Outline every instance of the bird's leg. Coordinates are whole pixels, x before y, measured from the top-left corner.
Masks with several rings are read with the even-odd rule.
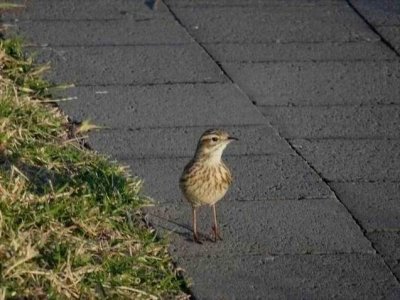
[[[192,214],[193,218],[192,217],[193,227],[193,237],[194,241],[200,244],[202,244],[202,243],[199,238],[197,231],[197,225],[196,214],[196,210],[193,206],[192,210]]]
[[[216,207],[214,203],[212,206],[214,221],[214,225],[213,223],[212,229],[214,236],[214,242],[218,241],[217,240],[217,239],[222,240],[219,229],[217,223],[216,211]]]

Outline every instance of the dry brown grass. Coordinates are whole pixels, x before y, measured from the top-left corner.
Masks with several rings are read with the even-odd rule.
[[[158,239],[153,231],[143,224],[140,209],[145,202],[140,193],[140,181],[129,176],[124,168],[82,147],[70,133],[67,118],[55,107],[45,103],[52,102],[49,93],[51,86],[39,76],[48,68],[35,66],[30,59],[24,59],[19,41],[10,40],[1,42],[0,49],[0,298],[65,299],[82,298],[132,299],[187,298],[182,290],[185,286],[173,267],[164,242]]]

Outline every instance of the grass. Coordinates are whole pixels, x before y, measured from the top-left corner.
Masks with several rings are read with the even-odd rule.
[[[86,149],[72,131],[67,119],[51,102],[50,92],[53,87],[40,77],[49,67],[35,65],[31,58],[24,57],[20,40],[1,40],[0,47],[0,299],[145,299],[186,299],[185,284],[173,266],[164,241],[157,238],[154,231],[143,223],[140,209],[147,202],[140,192],[141,182],[129,176],[126,169]]]

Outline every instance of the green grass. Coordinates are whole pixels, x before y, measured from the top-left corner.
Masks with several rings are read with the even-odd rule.
[[[141,186],[140,181],[129,176],[126,169],[84,148],[72,132],[67,119],[51,102],[50,92],[53,87],[40,77],[48,66],[36,66],[31,59],[24,57],[20,40],[5,40],[0,43],[0,298],[59,299],[142,299],[186,299],[185,283],[173,267],[165,242],[157,238],[153,229],[145,227],[140,209],[146,202],[140,192]]]

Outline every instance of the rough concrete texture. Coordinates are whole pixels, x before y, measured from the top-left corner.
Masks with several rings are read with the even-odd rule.
[[[176,257],[217,257],[260,254],[265,255],[279,255],[337,253],[374,253],[370,243],[363,235],[354,221],[340,203],[334,199],[322,199],[295,201],[238,201],[226,199],[217,204],[217,212],[224,243],[210,243],[212,218],[211,209],[206,206],[198,211],[198,227],[204,243],[199,254],[199,246],[192,242],[191,221],[191,209],[188,203],[183,201],[175,205],[163,205],[151,210],[148,216],[148,220],[163,231],[171,232],[167,235],[172,242],[171,251]]]
[[[395,48],[398,54],[400,54],[400,2],[396,0],[351,0],[350,2],[361,15],[370,23],[385,40]]]
[[[101,152],[109,154],[120,160],[124,160],[136,158],[155,157],[165,158],[172,157],[188,157],[192,156],[196,149],[198,139],[205,130],[209,129],[209,126],[190,127],[159,128],[140,128],[127,131],[123,131],[116,134],[116,130],[102,131],[90,135],[89,142],[95,149]],[[288,144],[279,137],[273,128],[267,125],[254,126],[217,126],[229,132],[233,136],[239,138],[240,142],[236,142],[230,145],[225,151],[225,155],[249,155],[254,154],[259,155],[263,154],[268,155],[272,154],[293,153]],[[146,143],[139,143],[131,144],[133,140],[137,141],[146,140]]]
[[[368,231],[379,230],[400,230],[400,183],[371,183],[367,182],[359,183],[337,183],[333,182],[331,185],[336,194],[348,209],[352,212],[354,216],[361,224],[364,229]]]
[[[334,4],[323,1],[306,8],[301,6],[305,4],[310,5],[310,1],[296,2],[295,7],[288,7],[289,1],[267,1],[262,4],[251,1],[245,3],[205,1],[198,5],[177,0],[170,0],[172,9],[186,28],[221,65],[233,81],[239,85],[256,105],[267,105],[261,109],[273,122],[282,136],[298,138],[293,142],[298,153],[327,180],[355,180],[359,181],[384,180],[399,181],[398,141],[387,141],[381,138],[398,138],[397,106],[400,93],[399,55],[389,46],[379,41],[372,32],[380,33],[379,29],[374,29],[347,3]],[[392,210],[396,211],[396,201],[391,201],[396,193],[394,189],[387,189],[388,198],[376,199],[366,198],[365,203],[349,198],[359,190],[346,186],[349,190],[338,196],[352,215],[365,230],[374,226],[384,226],[393,221]],[[397,27],[387,28],[390,38],[383,37],[395,47]],[[351,296],[336,296],[340,298],[374,298],[374,292],[369,292],[367,296],[355,293]],[[395,289],[386,295],[377,297],[396,299],[400,297],[399,289]],[[237,295],[239,289],[235,280],[232,296]],[[324,138],[320,140],[298,140],[302,137]],[[308,21],[303,23],[303,14],[307,11]],[[313,298],[304,292],[299,298]],[[394,265],[389,264],[392,272],[397,272]],[[234,26],[224,26],[228,19]],[[325,299],[336,295],[324,293]],[[308,35],[309,24],[314,32]],[[293,20],[299,27],[291,28]],[[220,265],[215,268],[220,271],[225,269]],[[366,107],[355,107],[355,105],[370,105]],[[272,298],[270,293],[263,298]],[[275,107],[289,105],[296,107]],[[249,294],[241,294],[243,299]],[[219,298],[211,294],[210,298]],[[308,108],[300,105],[313,106]]]
[[[217,61],[224,62],[265,62],[310,61],[332,61],[355,60],[364,60],[368,61],[373,60],[396,59],[396,54],[381,42],[377,42],[373,43],[369,42],[348,43],[326,42],[328,43],[279,43],[257,44],[240,44],[233,43],[227,44],[223,43],[209,44],[203,44],[209,52]]]
[[[36,45],[42,46],[45,45],[50,47],[57,46],[82,46],[105,45],[125,45],[143,44],[150,45],[154,44],[158,45],[163,44],[179,44],[190,43],[191,39],[186,33],[184,29],[177,24],[169,20],[157,19],[150,19],[141,21],[133,20],[103,20],[89,21],[85,20],[67,21],[54,21],[50,23],[58,26],[49,26],[49,21],[36,21],[33,23],[30,21],[22,21],[18,22],[18,30],[15,32],[22,37],[29,27],[29,35],[24,38],[31,41]],[[75,32],[75,35],[63,35],[65,31]],[[79,30],[83,27],[87,27],[87,31]]]
[[[269,106],[260,108],[264,115],[271,119],[271,124],[277,128],[281,135],[287,138],[373,138],[400,138],[400,106],[393,106],[369,105],[367,106],[329,106],[277,107]]]
[[[292,144],[311,165],[325,178],[330,181],[377,181],[379,180],[400,181],[400,154],[399,150],[400,144],[400,140],[358,140],[338,139],[316,140],[300,140],[296,139],[291,141]]]
[[[305,0],[301,1],[295,0],[271,0],[267,1],[261,0],[166,0],[167,5],[174,8],[177,7],[210,7],[219,6],[223,7],[236,6],[241,6],[245,7],[250,6],[262,7],[285,6],[297,6],[295,7],[304,6],[339,5],[346,5],[346,0]]]
[[[400,53],[400,25],[396,25],[398,26],[387,26],[378,27],[378,30],[381,35],[395,48],[398,53]]]
[[[387,26],[392,25],[400,25],[400,2],[396,0],[350,0],[350,3],[352,3],[360,13],[362,15],[374,26],[379,25],[383,25]]]
[[[148,86],[95,86],[70,88],[56,97],[76,97],[77,99],[61,103],[63,110],[77,120],[92,119],[98,124],[111,128],[118,128],[133,129],[142,128],[196,126],[237,125],[245,125],[264,124],[265,120],[256,108],[248,104],[241,91],[231,84],[175,84]]]
[[[304,255],[271,257],[266,255],[222,258],[196,257],[182,261],[183,265],[187,272],[203,279],[204,289],[194,286],[193,290],[195,294],[202,293],[202,299],[325,299],[396,299],[399,295],[399,289],[394,278],[386,278],[387,268],[376,255],[346,255]],[[200,271],[205,264],[208,268],[206,275]]]
[[[108,0],[62,1],[38,0],[27,2],[27,12],[6,17],[35,47],[41,61],[51,60],[53,70],[50,79],[60,82],[75,83],[78,87],[60,93],[56,97],[78,97],[73,101],[60,102],[64,111],[76,122],[88,118],[107,129],[91,135],[89,142],[92,147],[130,166],[133,173],[144,179],[144,193],[155,198],[155,207],[148,210],[148,219],[171,239],[171,253],[178,266],[187,270],[186,277],[192,279],[191,291],[196,299],[378,299],[400,299],[400,285],[393,275],[398,273],[398,231],[382,232],[389,226],[395,226],[398,219],[394,213],[398,208],[396,183],[400,180],[399,140],[386,140],[382,138],[397,138],[400,85],[399,56],[381,41],[381,37],[344,0],[243,0],[200,0],[196,1],[168,0],[169,8],[161,1],[156,1]],[[215,244],[207,241],[201,246],[191,242],[189,205],[183,201],[178,186],[178,178],[191,156],[200,132],[209,127],[222,127],[239,136],[240,141],[230,146],[224,156],[234,175],[234,183],[226,198],[217,206],[224,240]],[[321,134],[335,134],[345,139],[293,140],[297,153],[283,137],[289,128],[294,137]],[[200,214],[202,232],[208,233],[210,228],[210,208],[202,208]],[[367,181],[380,180],[373,185],[326,183],[326,179]],[[262,109],[276,125],[274,129],[251,101],[268,106]],[[273,107],[289,105],[328,106],[324,108]],[[371,104],[367,107],[349,107],[354,104]],[[363,139],[354,140],[353,134],[363,134]],[[386,22],[396,20],[391,14]]]
[[[118,0],[113,0],[112,5],[109,1],[103,0],[88,0],[84,1],[80,0],[56,1],[52,0],[35,0],[35,6],[24,0],[15,0],[12,2],[26,5],[26,9],[22,10],[12,11],[2,17],[8,20],[14,20],[12,19],[37,21],[46,20],[50,21],[57,20],[57,21],[64,20],[72,21],[79,20],[118,20],[131,19],[139,21],[145,21],[154,18],[167,18],[171,19],[172,17],[165,5],[160,1],[157,7],[146,5],[146,1]]]
[[[332,193],[316,174],[299,157],[291,155],[268,155],[262,156],[258,155],[250,156],[226,156],[225,160],[231,168],[234,175],[234,183],[227,196],[227,198],[246,201],[281,200],[313,199],[331,197]],[[131,165],[133,174],[138,176],[144,179],[144,189],[145,193],[160,202],[172,203],[180,200],[182,196],[178,186],[179,177],[184,167],[189,161],[191,157],[183,158],[151,158],[122,161],[123,164]]]
[[[50,79],[60,82],[67,82],[79,85],[124,85],[157,84],[188,82],[222,82],[226,81],[221,71],[198,45],[192,44],[182,45],[133,46],[117,47],[113,46],[103,47],[71,47],[61,48],[53,47],[42,49],[38,58],[39,62],[51,61],[53,72]]]
[[[280,6],[278,7],[211,7],[175,8],[174,12],[193,36],[200,42],[249,43],[272,42],[314,42],[335,41],[339,42],[360,41],[376,41],[380,38],[372,32],[355,14],[348,6],[308,6],[292,7]]]
[[[373,62],[367,61],[342,61],[340,62],[292,62],[278,63],[274,62],[268,63],[222,63],[225,70],[258,105],[284,105],[291,104],[296,105],[315,104],[322,104],[326,105],[339,104],[396,103],[400,103],[400,61],[377,61]]]
[[[399,280],[400,278],[400,231],[381,231],[377,232],[368,233],[368,238],[373,242],[374,246],[383,256],[386,262],[391,268]]]

